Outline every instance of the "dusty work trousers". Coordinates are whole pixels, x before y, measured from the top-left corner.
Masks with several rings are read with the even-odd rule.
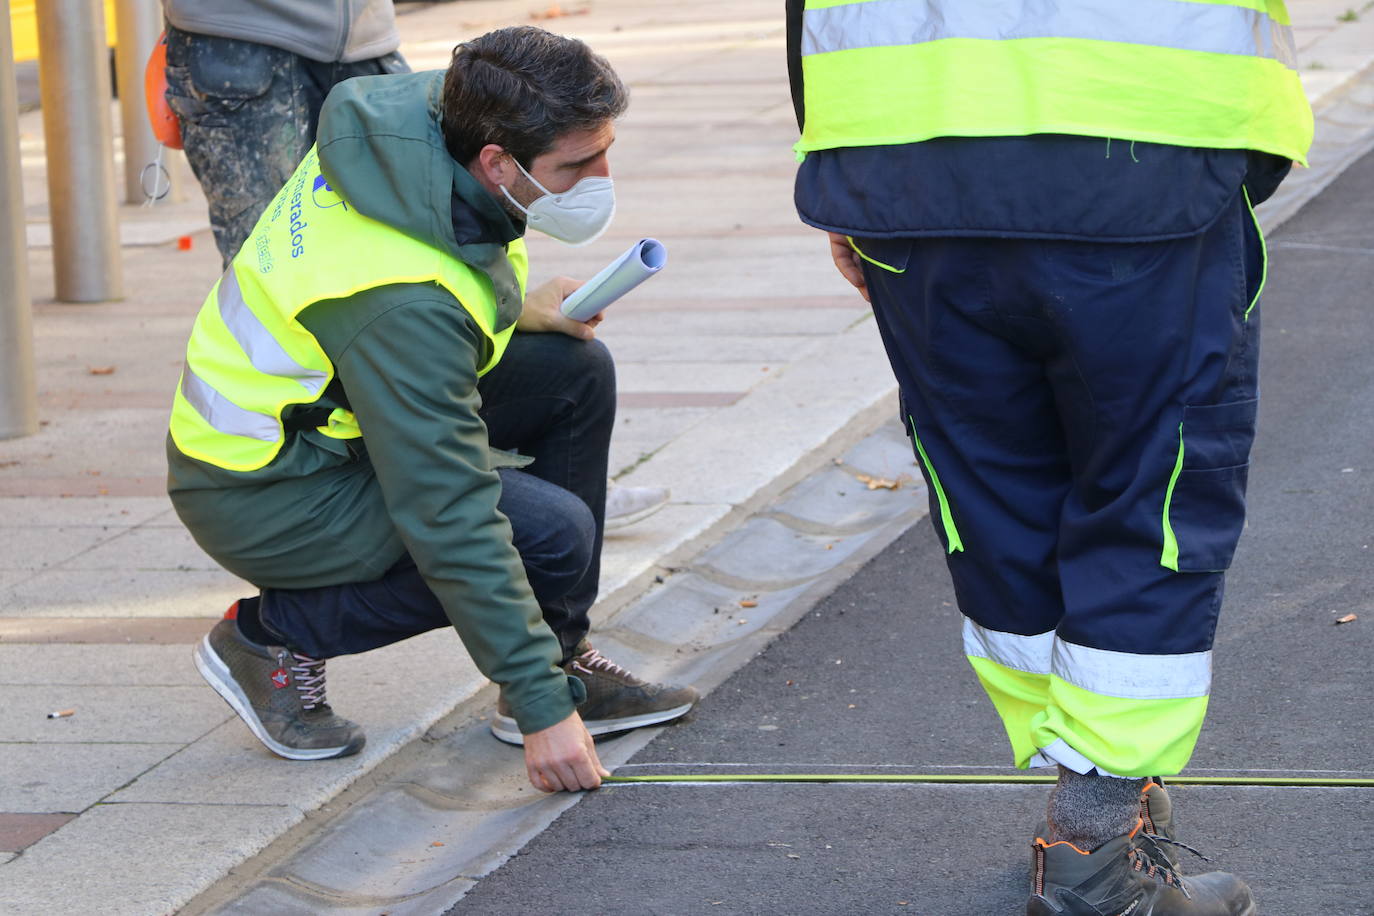
[[[285,184],[315,140],[318,120],[325,97],[334,85],[352,77],[409,71],[400,53],[351,63],[315,61],[276,47],[241,40],[190,33],[169,26],[167,33],[167,100],[180,121],[185,153],[207,199],[211,225],[226,268],[278,190]]]
[[[1210,682],[1211,652],[1224,580],[1244,522],[1244,492],[1257,408],[1258,297],[1265,268],[1263,243],[1242,191],[1209,228],[1190,238],[1132,243],[986,238],[857,239],[876,318],[901,389],[903,421],[929,486],[932,520],[943,543],[964,623],[965,651],[1004,721],[1018,766],[1061,763],[1075,770],[1137,776],[1175,773],[1188,761],[1203,720]]]

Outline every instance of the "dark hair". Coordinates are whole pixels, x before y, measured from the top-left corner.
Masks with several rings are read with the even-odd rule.
[[[628,91],[607,61],[583,43],[533,26],[516,26],[493,31],[456,47],[444,81],[442,105],[443,135],[451,157],[466,166],[486,144],[498,144],[528,169],[533,158],[551,149],[558,137],[570,131],[593,129],[623,113],[628,103]]]

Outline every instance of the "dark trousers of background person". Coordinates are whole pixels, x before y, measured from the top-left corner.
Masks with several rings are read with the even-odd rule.
[[[480,380],[481,412],[492,446],[535,458],[526,470],[501,469],[502,494],[497,508],[510,519],[514,543],[544,617],[563,647],[565,661],[589,630],[588,613],[598,594],[609,442],[614,420],[616,394],[613,361],[600,341],[578,341],[561,334],[515,334],[499,365]],[[317,658],[365,652],[451,623],[408,555],[379,580],[310,589],[263,589],[260,610],[262,622],[287,648]]]
[[[334,85],[352,77],[409,71],[400,53],[349,63],[315,61],[282,49],[247,41],[190,33],[167,27],[167,99],[180,121],[184,150],[208,202],[211,226],[226,269],[259,217],[314,143],[319,115],[325,97]]]

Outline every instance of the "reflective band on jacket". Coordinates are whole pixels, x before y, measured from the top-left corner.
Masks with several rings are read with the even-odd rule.
[[[807,0],[800,39],[805,119],[797,151],[916,142],[940,136],[999,136],[1064,133],[1212,148],[1259,149],[1304,162],[1312,134],[1312,114],[1294,67],[1294,47],[1287,12],[1281,0],[1062,0],[1054,4],[993,0],[976,4],[936,0]]]
[[[1223,3],[1200,3],[1187,0],[1133,0],[1108,6],[1097,0],[1060,0],[1051,8],[1026,15],[1017,3],[942,4],[931,0],[867,0],[820,8],[810,3],[805,14],[801,50],[802,56],[860,48],[916,44],[947,39],[1009,40],[1039,38],[1062,38],[1119,41],[1192,51],[1273,58],[1290,68],[1296,68],[1296,53],[1290,28],[1264,12]]]
[[[514,327],[497,328],[499,307],[488,276],[440,250],[356,212],[330,186],[321,173],[317,153],[312,149],[268,208],[200,310],[187,347],[186,364],[175,398],[169,426],[174,444],[186,455],[230,470],[249,471],[263,467],[276,456],[286,439],[282,417],[290,407],[317,402],[334,376],[334,367],[316,339],[296,318],[306,307],[323,300],[345,298],[367,289],[399,283],[434,283],[446,289],[487,338],[489,357],[478,373],[487,372],[501,357]],[[344,440],[362,435],[355,417],[347,410],[335,409],[317,432]],[[528,262],[522,240],[507,247],[507,257],[523,293]]]
[[[235,271],[231,266],[224,274],[214,293],[222,320],[255,368],[261,373],[297,380],[310,395],[318,395],[326,384],[328,376],[326,372],[309,369],[301,365],[288,354],[266,328],[244,301]]]

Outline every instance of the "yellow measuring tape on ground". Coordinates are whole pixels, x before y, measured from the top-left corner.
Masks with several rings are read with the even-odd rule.
[[[780,774],[698,774],[672,774],[612,776],[602,781],[607,785],[628,784],[719,783],[826,784],[832,783],[855,784],[1053,784],[1058,780],[1052,775],[887,774],[867,773],[839,774],[832,773]],[[1179,775],[1166,778],[1168,785],[1236,786],[1247,787],[1374,787],[1374,778],[1331,777],[1258,776],[1248,777]]]

